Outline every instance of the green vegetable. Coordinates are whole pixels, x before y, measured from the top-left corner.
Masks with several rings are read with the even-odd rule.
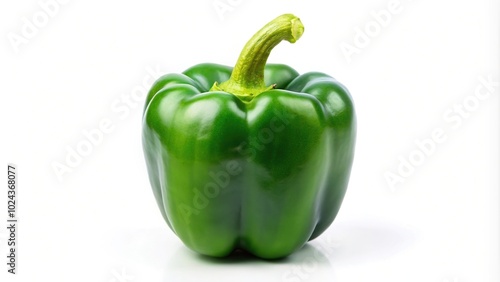
[[[271,51],[282,39],[293,43],[300,38],[304,30],[300,19],[288,13],[271,21],[252,37],[242,51],[235,68],[213,64],[199,64],[180,74],[166,74],[155,82],[147,97],[143,120],[143,145],[150,180],[157,203],[166,222],[187,247],[202,254],[219,257],[226,256],[236,249],[243,249],[261,258],[272,259],[287,256],[324,232],[337,215],[347,187],[354,153],[355,133],[355,114],[352,101],[347,89],[330,76],[315,71],[301,75],[287,65],[265,64]]]

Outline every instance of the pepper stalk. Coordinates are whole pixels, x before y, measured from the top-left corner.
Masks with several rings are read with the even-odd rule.
[[[229,80],[221,83],[215,82],[210,91],[223,91],[234,94],[243,101],[250,101],[262,92],[273,89],[275,85],[266,86],[264,80],[264,69],[268,58],[273,48],[284,40],[294,44],[302,35],[304,31],[304,27],[299,18],[291,14],[284,14],[271,21],[258,31],[245,45],[239,57]]]

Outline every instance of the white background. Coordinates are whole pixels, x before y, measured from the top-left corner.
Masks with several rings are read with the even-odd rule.
[[[499,161],[499,86],[460,121],[446,121],[443,116],[465,100],[473,104],[475,89],[480,86],[479,77],[498,79],[499,53],[499,2],[491,0],[461,1],[400,0],[398,10],[382,25],[374,23],[374,14],[387,9],[390,0],[322,1],[228,1],[69,1],[53,6],[45,24],[42,1],[3,1],[0,8],[1,165],[12,162],[18,165],[19,191],[18,276],[6,275],[7,229],[0,228],[1,276],[10,281],[405,281],[453,282],[474,281],[499,281]],[[232,66],[247,39],[266,22],[287,11],[298,15],[305,26],[305,34],[296,44],[281,43],[272,53],[270,62],[291,64],[300,72],[319,71],[329,73],[348,87],[355,101],[358,118],[358,137],[354,165],[347,195],[336,221],[322,236],[285,260],[271,263],[251,258],[236,258],[232,261],[220,261],[203,258],[188,250],[163,222],[149,186],[141,144],[141,111],[145,90],[159,74],[182,71],[200,62],[215,62]],[[415,141],[430,138],[435,129],[444,131],[446,140],[435,147],[404,181],[391,188],[386,179],[387,172],[396,173],[401,160],[419,153]],[[92,150],[58,180],[53,163],[65,164],[68,152],[86,139],[84,131],[96,130],[103,121],[111,122],[112,128]],[[2,221],[6,220],[6,190],[2,188],[0,208]],[[360,44],[359,31],[368,27],[372,32],[365,44]],[[346,43],[358,49],[352,56],[346,56],[341,49]],[[38,24],[27,37],[22,34],[27,22]],[[14,36],[25,38],[17,45],[10,42]],[[133,95],[141,102],[125,104]]]

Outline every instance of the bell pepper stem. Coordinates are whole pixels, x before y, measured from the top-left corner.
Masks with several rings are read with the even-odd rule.
[[[251,101],[254,97],[263,92],[274,88],[274,85],[266,86],[264,80],[264,69],[268,58],[273,48],[283,40],[294,43],[301,37],[304,31],[304,27],[299,18],[291,14],[284,14],[271,21],[258,31],[245,45],[232,72],[230,79],[219,84],[216,82],[209,91],[224,91],[235,95],[244,101]]]

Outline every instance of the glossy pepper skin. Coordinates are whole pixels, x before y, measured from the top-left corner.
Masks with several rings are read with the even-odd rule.
[[[300,75],[288,65],[264,64],[268,56],[253,58],[251,62],[260,61],[258,66],[243,67],[238,63],[235,68],[213,64],[199,64],[180,74],[169,74],[161,77],[154,84],[147,97],[143,120],[143,144],[150,181],[159,207],[166,222],[186,246],[199,253],[217,257],[227,256],[236,249],[243,249],[256,256],[267,259],[281,258],[290,254],[321,234],[331,224],[338,212],[347,187],[353,158],[356,129],[353,102],[346,88],[333,78],[323,73],[313,72]],[[298,18],[292,15],[282,15],[272,22],[289,21],[288,30],[296,28]],[[238,75],[251,77],[234,87],[226,81],[237,81]],[[283,38],[293,43],[302,33],[298,34]],[[249,55],[244,51],[240,57],[239,63]],[[251,49],[256,50],[255,43],[250,43]]]

